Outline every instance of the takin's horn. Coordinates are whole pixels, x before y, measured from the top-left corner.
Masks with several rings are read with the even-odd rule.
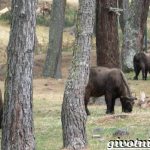
[[[131,100],[137,100],[137,98],[132,96],[131,97],[127,96],[121,96],[122,100],[124,98]]]

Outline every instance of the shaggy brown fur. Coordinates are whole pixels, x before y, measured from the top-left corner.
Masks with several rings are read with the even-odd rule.
[[[90,70],[89,82],[88,83],[85,92],[85,108],[88,115],[90,114],[87,107],[88,102],[90,97],[99,97],[103,95],[105,95],[105,99],[107,107],[107,109],[106,113],[114,113],[114,109],[115,101],[116,98],[120,98],[120,99],[122,106],[122,111],[125,112],[131,112],[134,102],[135,97],[132,97],[130,90],[125,77],[123,73],[120,69],[115,68],[111,69],[104,67],[92,67]]]
[[[136,54],[135,55],[133,59],[133,62],[135,75],[134,79],[137,80],[138,80],[138,76],[141,70],[142,70],[142,76],[143,80],[146,80],[147,78],[147,73],[150,72],[150,55],[149,53],[141,52]]]

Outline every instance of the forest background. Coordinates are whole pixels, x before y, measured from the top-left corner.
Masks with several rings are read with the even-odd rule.
[[[35,133],[37,149],[40,150],[56,150],[62,148],[62,132],[60,116],[62,102],[65,83],[68,75],[68,70],[71,63],[72,57],[72,52],[74,44],[75,24],[77,12],[78,4],[75,0],[69,0],[67,6],[66,10],[65,23],[65,28],[63,34],[63,42],[62,65],[62,79],[58,79],[58,80],[50,78],[46,79],[42,77],[43,66],[45,59],[46,51],[48,47],[49,27],[49,15],[45,15],[41,14],[37,17],[37,22],[36,31],[37,35],[38,45],[35,51],[34,66],[34,80],[33,85],[34,91],[33,95],[34,109],[34,115]],[[117,138],[112,134],[118,129],[124,129],[128,131],[130,135],[127,135],[123,138],[130,139],[148,139],[150,136],[150,122],[148,119],[150,116],[150,108],[143,108],[136,106],[132,114],[125,117],[120,117],[121,110],[120,106],[116,106],[116,115],[112,116],[105,116],[105,105],[103,102],[99,105],[94,104],[90,106],[91,116],[88,117],[87,126],[87,132],[88,136],[89,146],[91,150],[99,150],[99,148],[105,149],[107,144],[109,140]],[[1,30],[0,39],[0,59],[0,87],[4,93],[4,83],[6,68],[6,50],[8,43],[10,26],[9,21],[10,16],[9,12],[0,16],[0,32]],[[150,90],[149,86],[150,82],[150,76],[147,81],[142,81],[140,76],[140,81],[133,81],[134,72],[131,72],[126,74],[131,89],[136,95],[140,100],[140,93],[144,91],[148,99],[150,96]],[[93,42],[91,64],[96,66],[96,55],[95,38],[93,38]],[[150,39],[150,19],[148,16],[147,27],[148,34],[148,39]],[[10,6],[9,2],[5,2],[1,3],[0,8],[3,9]],[[41,7],[46,3],[43,1],[39,1],[39,7]],[[119,28],[119,32],[120,44],[122,39],[121,31]],[[94,138],[95,133],[101,136],[98,138]],[[48,1],[47,5],[49,6],[52,4]]]

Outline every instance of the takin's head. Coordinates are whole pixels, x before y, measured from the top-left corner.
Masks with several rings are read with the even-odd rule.
[[[127,113],[132,112],[134,103],[134,100],[138,100],[137,99],[136,97],[132,97],[122,96],[119,98],[121,99],[122,107],[122,111]]]

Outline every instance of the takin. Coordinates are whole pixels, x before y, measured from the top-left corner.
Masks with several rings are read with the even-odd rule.
[[[104,95],[105,96],[105,100],[107,107],[106,114],[113,114],[114,112],[115,100],[116,98],[120,98],[121,103],[122,107],[122,112],[132,112],[134,101],[136,98],[132,96],[127,82],[125,77],[123,73],[120,69],[115,68],[109,69],[111,68],[101,67],[92,67],[90,70],[89,80],[85,90],[84,103],[85,101],[85,108],[87,115],[90,115],[90,113],[87,107],[90,97],[99,97]]]
[[[142,79],[145,80],[147,79],[147,73],[150,72],[150,54],[148,53],[142,52],[140,52],[136,54],[135,55],[133,59],[133,62],[135,75],[134,79],[137,80],[138,80],[138,76],[141,70],[142,70]]]

